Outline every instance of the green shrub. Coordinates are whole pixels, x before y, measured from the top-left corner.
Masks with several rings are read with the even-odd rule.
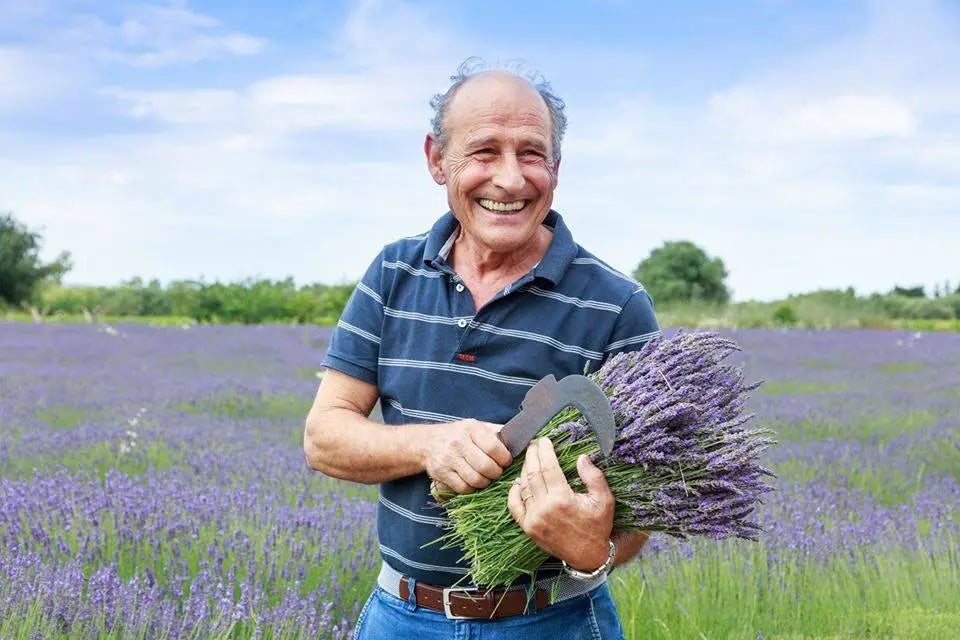
[[[780,304],[775,310],[773,314],[773,320],[776,324],[787,325],[791,326],[797,324],[798,320],[797,314],[794,308],[788,304]]]

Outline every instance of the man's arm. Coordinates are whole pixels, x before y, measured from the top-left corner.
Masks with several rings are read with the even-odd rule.
[[[617,553],[612,566],[619,566],[627,563],[635,557],[640,551],[649,537],[649,533],[645,532],[614,530],[611,537],[617,548]]]
[[[513,459],[497,435],[500,426],[475,420],[464,420],[450,423],[405,425],[399,426],[381,424],[368,418],[378,396],[377,386],[328,367],[306,420],[304,436],[304,451],[307,464],[313,469],[334,477],[361,483],[373,484],[425,472],[432,478],[442,481],[459,494],[489,485]]]

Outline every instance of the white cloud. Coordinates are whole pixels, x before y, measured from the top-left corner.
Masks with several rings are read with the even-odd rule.
[[[35,52],[25,48],[0,47],[0,114],[15,112],[21,110],[28,110],[39,104],[49,101],[70,91],[86,79],[83,74],[71,60],[55,53]]]
[[[102,89],[101,93],[114,98],[122,103],[124,115],[137,119],[153,119],[174,124],[209,124],[222,121],[236,110],[240,101],[237,92],[228,90],[145,91],[129,91],[114,87]]]
[[[917,122],[911,111],[904,103],[889,95],[833,95],[797,103],[798,96],[773,93],[768,90],[740,87],[712,95],[708,102],[711,111],[719,120],[716,126],[729,126],[752,138],[774,143],[800,141],[806,144],[834,143],[850,140],[889,137],[906,137],[916,134]]]
[[[786,114],[787,126],[795,136],[803,138],[824,138],[833,139],[889,137],[906,137],[914,134],[917,127],[915,119],[908,108],[890,96],[870,96],[843,95],[809,104]]]
[[[101,93],[118,101],[122,113],[130,118],[151,120],[174,125],[198,125],[206,129],[274,140],[306,130],[327,130],[395,133],[425,130],[429,113],[425,96],[430,92],[422,78],[411,71],[404,75],[383,76],[375,70],[351,75],[302,74],[267,77],[239,90],[131,91],[116,87],[104,88]]]
[[[178,63],[187,63],[227,56],[246,56],[258,54],[264,49],[263,39],[239,32],[222,31],[218,21],[210,16],[195,12],[183,5],[172,3],[167,5],[142,5],[129,8],[126,16],[116,28],[116,42],[100,54],[106,59],[123,62],[136,66],[155,67]]]

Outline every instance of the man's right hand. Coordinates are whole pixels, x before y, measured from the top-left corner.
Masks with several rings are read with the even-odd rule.
[[[446,485],[457,494],[469,493],[487,486],[501,475],[503,469],[511,463],[512,456],[497,434],[503,425],[469,419],[428,426],[424,434],[423,449],[424,469],[430,478]]]

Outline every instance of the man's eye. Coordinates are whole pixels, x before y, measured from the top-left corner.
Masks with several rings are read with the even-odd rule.
[[[491,157],[491,156],[495,155],[495,150],[487,148],[489,149],[482,149],[475,152],[474,151],[474,155]]]

